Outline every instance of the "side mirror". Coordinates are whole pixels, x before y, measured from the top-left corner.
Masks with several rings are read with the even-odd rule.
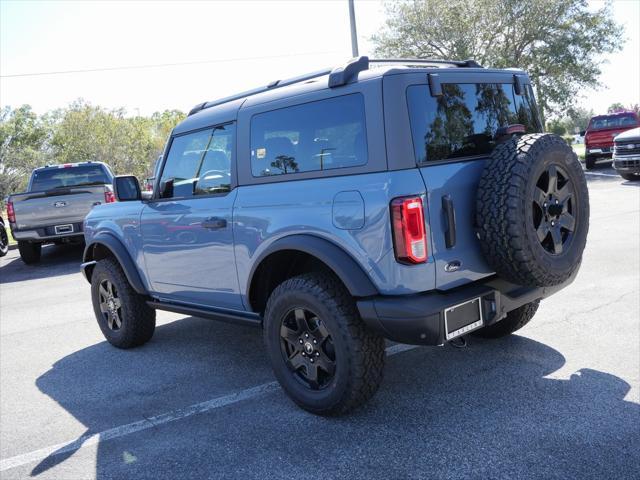
[[[170,178],[165,181],[161,182],[159,188],[159,197],[162,198],[169,198],[173,197],[174,185],[174,178]]]
[[[141,190],[137,177],[130,175],[125,176],[116,176],[113,181],[113,188],[115,197],[119,201],[132,201],[141,200]]]
[[[586,130],[581,130],[579,134],[584,137],[586,133]]]

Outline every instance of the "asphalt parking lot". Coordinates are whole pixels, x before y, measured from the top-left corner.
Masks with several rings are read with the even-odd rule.
[[[591,229],[580,275],[569,288],[543,302],[534,320],[516,335],[493,342],[471,338],[467,348],[390,346],[384,380],[379,393],[366,407],[340,419],[315,417],[295,407],[274,382],[258,330],[161,312],[154,339],[141,348],[121,352],[107,344],[94,321],[88,285],[78,272],[80,247],[45,247],[41,264],[32,268],[22,264],[15,249],[0,261],[0,478],[102,479],[115,478],[566,478],[639,478],[640,454],[640,183],[625,182],[607,167],[588,174],[591,204]]]

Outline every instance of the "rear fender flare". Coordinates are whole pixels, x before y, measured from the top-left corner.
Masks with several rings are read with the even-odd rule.
[[[287,250],[300,251],[308,254],[318,259],[331,269],[344,284],[351,295],[355,297],[366,297],[379,294],[378,290],[359,264],[344,250],[330,241],[313,235],[295,234],[276,240],[259,255],[254,262],[249,274],[246,286],[246,295],[250,294],[254,276],[260,265],[270,255],[279,251]]]

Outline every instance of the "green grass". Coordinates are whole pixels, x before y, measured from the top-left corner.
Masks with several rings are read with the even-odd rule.
[[[585,153],[585,145],[583,144],[573,144],[572,147],[577,156],[581,159],[584,159]]]

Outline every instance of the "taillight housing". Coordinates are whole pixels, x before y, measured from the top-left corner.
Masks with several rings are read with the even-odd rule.
[[[105,201],[105,203],[111,203],[116,202],[116,199],[114,193],[110,187],[106,186],[105,187],[104,195]]]
[[[423,202],[421,197],[403,197],[392,200],[391,205],[391,212],[394,247],[396,260],[401,263],[412,264],[425,263],[428,257],[426,230],[424,216]]]
[[[13,208],[13,204],[10,200],[7,204],[7,217],[9,222],[12,223],[16,223],[14,207]]]

